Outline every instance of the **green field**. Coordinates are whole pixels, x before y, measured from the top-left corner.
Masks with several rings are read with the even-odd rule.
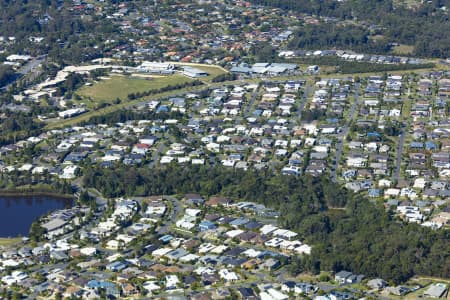
[[[72,126],[81,122],[88,121],[91,117],[103,115],[122,109],[126,108],[144,101],[153,100],[159,99],[165,97],[169,97],[176,94],[180,94],[190,92],[201,90],[205,86],[195,86],[193,87],[186,87],[181,89],[169,91],[130,101],[123,101],[118,104],[112,104],[103,108],[97,109],[92,109],[88,112],[70,119],[66,119],[62,120],[58,119],[51,120],[47,123],[46,128],[49,129],[61,128],[65,126]]]
[[[8,246],[19,243],[21,240],[21,238],[19,237],[15,238],[0,238],[0,246]]]
[[[77,95],[81,96],[82,100],[81,102],[85,102],[88,107],[93,104],[88,102],[111,102],[116,99],[127,100],[127,96],[132,93],[141,92],[158,89],[171,85],[182,84],[193,81],[194,80],[178,74],[176,75],[148,78],[138,78],[114,75],[107,79],[102,80],[90,86],[85,86],[79,89],[76,93]]]

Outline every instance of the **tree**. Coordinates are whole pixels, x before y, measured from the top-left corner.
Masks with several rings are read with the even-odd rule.
[[[31,224],[29,236],[32,241],[37,242],[42,240],[46,232],[45,228],[41,227],[38,221],[36,221]]]

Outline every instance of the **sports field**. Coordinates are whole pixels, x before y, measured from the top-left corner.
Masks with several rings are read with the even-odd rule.
[[[107,102],[109,103],[118,98],[122,100],[127,100],[129,94],[142,92],[159,89],[171,85],[184,84],[184,83],[193,81],[189,78],[175,73],[175,75],[154,77],[150,78],[140,78],[128,76],[114,75],[103,79],[90,86],[84,86],[75,93],[82,98],[82,102],[88,101],[93,102]],[[89,102],[85,105],[91,106]]]

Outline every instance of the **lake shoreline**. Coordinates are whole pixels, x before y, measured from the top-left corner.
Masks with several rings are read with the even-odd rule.
[[[44,191],[24,190],[1,190],[0,188],[0,197],[27,197],[34,196],[49,197],[53,197],[63,199],[73,199],[75,195],[66,194],[62,194],[55,192]]]
[[[22,239],[25,237],[18,236],[16,237],[0,237],[0,247],[6,247],[18,244],[22,242]]]
[[[0,246],[11,241],[7,238],[15,238],[28,235],[32,223],[51,212],[72,207],[75,204],[74,197],[70,195],[62,195],[57,193],[32,191],[10,191],[0,190]],[[1,238],[6,238],[6,240],[1,240]]]

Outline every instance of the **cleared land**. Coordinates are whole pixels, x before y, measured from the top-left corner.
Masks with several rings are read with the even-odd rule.
[[[413,52],[414,48],[414,46],[407,45],[401,44],[402,45],[395,46],[392,51],[395,54],[400,55],[404,55],[411,54]]]
[[[170,75],[172,76],[147,78],[146,79],[133,77],[113,75],[108,79],[102,80],[90,86],[84,86],[75,93],[80,96],[85,100],[97,102],[111,102],[118,98],[126,100],[128,95],[132,93],[143,92],[151,90],[155,90],[172,85],[182,84],[193,81],[192,79],[181,75]]]
[[[417,0],[394,0],[394,5],[398,7],[399,6],[406,6],[406,7],[411,9],[414,8],[419,7],[421,6],[423,1]]]

